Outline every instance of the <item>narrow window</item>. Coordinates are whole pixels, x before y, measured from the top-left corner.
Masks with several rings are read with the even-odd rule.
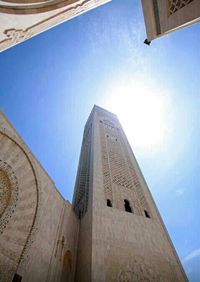
[[[80,216],[78,216],[80,220],[81,218],[81,211],[80,209],[78,215]]]
[[[107,205],[108,207],[112,207],[112,203],[110,199],[107,199]]]
[[[124,202],[125,211],[132,213],[132,209],[128,200],[125,199]]]
[[[22,281],[22,277],[16,273],[15,274],[13,278],[12,282],[21,282]]]
[[[147,218],[151,218],[150,217],[149,213],[145,210],[144,211],[145,215]]]

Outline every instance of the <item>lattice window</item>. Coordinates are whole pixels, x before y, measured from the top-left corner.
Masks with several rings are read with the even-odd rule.
[[[168,0],[169,4],[169,14],[171,15],[173,14],[184,7],[191,3],[194,0]]]
[[[144,215],[144,210],[149,211],[149,207],[146,200],[141,186],[140,181],[136,172],[128,151],[127,146],[124,141],[121,131],[111,122],[107,120],[101,120],[99,125],[100,125],[101,152],[102,156],[103,179],[104,185],[105,198],[111,200],[115,206],[113,200],[113,191],[112,186],[117,185],[126,189],[130,189],[134,208],[136,214]]]
[[[103,124],[101,122],[100,127],[100,133],[101,149],[102,159],[103,175],[103,179],[104,187],[105,197],[110,199],[111,201],[113,200],[112,191],[111,175],[110,172],[109,161],[108,157],[107,146],[105,136],[105,132]],[[106,128],[108,124],[109,125],[107,121]]]
[[[134,184],[134,189],[136,193],[139,204],[142,209],[150,211],[149,206],[144,195],[143,190],[142,188],[138,177],[133,164],[130,157],[130,154],[124,141],[123,142],[123,138],[121,135],[121,140],[124,151],[128,165],[129,169],[131,173]]]
[[[91,129],[92,125],[90,125],[88,129],[85,131],[82,144],[80,161],[79,162],[79,166],[76,180],[75,191],[75,196],[73,206],[74,204],[74,209],[76,213],[79,218],[82,218],[86,211],[87,211],[88,199],[89,190],[90,174],[90,162],[91,142]]]
[[[130,172],[127,168],[127,165],[125,157],[124,159],[123,151],[120,144],[118,136],[118,132],[116,128],[111,122],[106,121],[106,123],[104,120],[105,133],[107,137],[107,148],[110,166],[110,169],[113,183],[127,188],[133,189],[133,183],[132,178]],[[112,129],[111,127],[112,124]]]

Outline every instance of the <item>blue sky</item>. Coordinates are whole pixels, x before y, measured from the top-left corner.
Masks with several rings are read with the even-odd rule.
[[[0,106],[54,181],[65,198],[71,200],[72,196],[84,125],[94,104],[105,107],[118,115],[132,146],[137,159],[186,271],[190,281],[200,281],[200,226],[199,221],[200,187],[200,124],[199,120],[200,98],[199,82],[200,78],[200,51],[199,47],[200,35],[200,28],[199,24],[188,27],[152,42],[151,46],[147,46],[142,43],[146,37],[144,23],[140,1],[132,0],[116,0],[71,20],[10,49],[0,54]]]

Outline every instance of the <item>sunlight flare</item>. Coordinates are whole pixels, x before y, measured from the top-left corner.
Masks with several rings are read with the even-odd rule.
[[[108,99],[105,103],[105,107],[109,110],[117,114],[124,129],[130,140],[135,146],[141,146],[143,147],[151,145],[158,145],[162,142],[166,135],[168,130],[167,125],[167,120],[166,109],[168,106],[168,102],[167,95],[162,91],[144,83],[137,80],[130,83],[125,84],[118,86],[113,87],[109,91],[110,94]]]

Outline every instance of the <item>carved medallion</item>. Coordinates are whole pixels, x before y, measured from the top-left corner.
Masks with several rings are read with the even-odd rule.
[[[4,170],[0,169],[0,216],[1,218],[3,214],[9,203],[11,196],[11,184],[9,179],[8,176]]]
[[[18,198],[18,186],[17,179],[13,171],[12,170],[11,166],[1,160],[0,161],[0,233],[2,233],[10,219],[16,207]]]
[[[29,1],[21,0],[1,0],[0,3],[0,11],[5,13],[14,14],[33,14],[46,12],[65,7],[66,6],[77,3],[77,4],[81,3],[77,0],[76,1],[72,0],[27,0]]]

